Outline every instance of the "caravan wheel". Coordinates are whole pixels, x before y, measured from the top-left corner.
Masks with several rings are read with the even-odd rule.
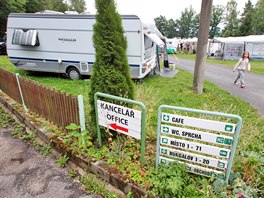
[[[72,67],[68,70],[67,74],[69,79],[74,80],[79,80],[81,77],[79,72],[78,69],[74,68],[76,67]]]

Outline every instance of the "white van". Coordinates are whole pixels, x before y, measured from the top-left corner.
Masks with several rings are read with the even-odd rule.
[[[95,59],[95,50],[93,46],[93,26],[96,22],[95,15],[88,15],[82,14],[78,15],[62,14],[42,14],[44,13],[20,14],[13,13],[8,16],[7,31],[7,50],[8,56],[12,63],[19,68],[25,70],[32,71],[53,72],[66,74],[71,79],[80,79],[82,75],[91,75],[93,66]],[[128,44],[127,52],[128,62],[130,66],[130,71],[132,79],[140,79],[144,77],[158,66],[157,56],[157,45],[161,46],[164,44],[156,34],[149,32],[148,26],[144,25],[138,17],[134,15],[123,15],[122,22]]]

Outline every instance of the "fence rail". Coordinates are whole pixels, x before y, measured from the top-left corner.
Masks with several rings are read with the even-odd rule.
[[[24,99],[25,104],[27,108],[50,121],[56,124],[60,127],[64,128],[71,123],[79,124],[79,116],[78,101],[77,96],[67,95],[58,91],[45,87],[23,77],[19,77],[19,80]],[[2,69],[0,69],[0,89],[15,100],[21,104],[22,102],[15,74],[9,72]]]

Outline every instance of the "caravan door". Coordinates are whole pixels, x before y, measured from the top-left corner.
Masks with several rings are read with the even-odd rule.
[[[164,42],[155,34],[151,33],[145,33],[144,36],[144,58],[142,66],[142,75],[143,77],[153,70],[159,65],[158,60],[158,52],[157,47],[162,47],[164,46]]]

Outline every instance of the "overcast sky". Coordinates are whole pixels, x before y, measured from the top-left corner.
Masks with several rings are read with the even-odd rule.
[[[180,17],[182,11],[186,8],[190,8],[190,4],[196,12],[199,13],[201,8],[201,4],[202,0],[115,0],[119,14],[131,14],[138,15],[144,23],[154,23],[154,18],[158,17],[161,15],[166,17],[166,19],[176,19]],[[95,5],[95,0],[86,0],[87,11],[92,14],[96,14]],[[238,6],[238,10],[242,13],[245,3],[249,0],[237,0]],[[214,0],[212,5],[222,5],[226,6],[228,0]],[[255,6],[256,0],[250,0]]]

